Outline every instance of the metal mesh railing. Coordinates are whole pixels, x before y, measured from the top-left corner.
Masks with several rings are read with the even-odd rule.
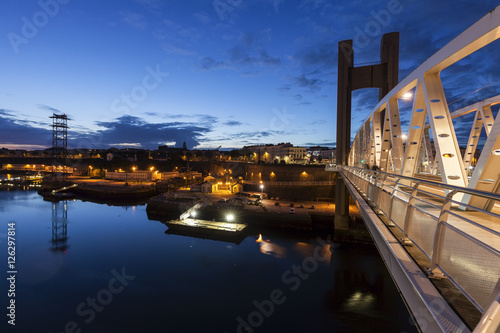
[[[433,251],[433,246],[434,238],[436,231],[438,219],[434,216],[417,207],[413,207],[412,220],[413,223],[408,227],[408,237],[414,241],[429,259],[433,258],[432,257]]]
[[[469,236],[463,232],[445,223],[444,227],[441,247],[442,249],[439,254],[439,267],[445,271],[447,275],[451,276],[461,289],[471,296],[476,303],[483,309],[487,309],[487,303],[496,284],[500,275],[500,258],[497,251],[491,249],[483,243]]]
[[[411,242],[421,250],[431,261],[431,274],[445,275],[482,313],[486,311],[497,295],[500,282],[500,215],[479,207],[473,207],[459,201],[464,195],[478,196],[493,203],[490,207],[500,203],[500,196],[496,194],[387,173],[355,167],[339,166],[339,171],[379,210],[398,228],[403,232],[403,242]]]

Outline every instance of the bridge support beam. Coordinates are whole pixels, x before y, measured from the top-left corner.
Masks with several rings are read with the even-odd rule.
[[[351,107],[352,91],[364,88],[379,88],[379,99],[381,99],[393,88],[398,84],[399,54],[399,33],[395,32],[384,34],[381,41],[380,56],[381,60],[380,64],[366,66],[354,67],[354,53],[352,39],[339,42],[338,47],[337,122],[336,159],[338,165],[348,165],[348,160],[351,143]],[[343,181],[338,177],[336,185],[335,229],[349,229],[349,196],[348,191]],[[373,130],[367,129],[368,137]],[[372,159],[368,158],[367,165],[369,165]]]

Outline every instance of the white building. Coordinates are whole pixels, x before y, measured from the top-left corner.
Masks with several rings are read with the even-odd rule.
[[[175,178],[180,177],[180,176],[179,172],[175,171],[171,172],[163,172],[159,173],[159,179],[163,180],[161,181],[166,181]]]
[[[280,143],[276,145],[268,144],[270,145],[265,145],[247,146],[242,148],[247,149],[253,152],[252,160],[255,162],[262,161],[266,163],[273,163],[276,159],[279,164],[282,160],[286,163],[295,163],[304,161],[306,154],[306,147],[295,147],[290,143]]]
[[[105,178],[114,180],[133,181],[154,181],[158,179],[158,172],[156,171],[139,170],[132,172],[120,172],[114,171],[116,172],[105,171]]]
[[[65,166],[61,165],[51,165],[31,164],[2,164],[2,170],[6,170],[8,171],[12,170],[21,171],[45,172],[50,173],[56,172],[67,173],[74,173],[75,169],[74,167]]]
[[[200,189],[202,193],[237,193],[242,191],[243,189],[243,185],[238,183],[230,182],[212,181],[210,182],[205,182],[201,184]]]
[[[195,171],[190,171],[189,173],[193,180],[194,179],[199,179],[203,178],[202,173]]]
[[[317,161],[320,160],[328,162],[333,162],[336,160],[335,157],[336,151],[335,149],[331,149],[327,147],[310,147],[310,152],[313,158],[315,158]]]

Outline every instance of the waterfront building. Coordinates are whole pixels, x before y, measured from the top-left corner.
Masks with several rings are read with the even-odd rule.
[[[202,179],[203,177],[202,173],[201,173],[197,171],[189,171],[188,170],[187,175],[190,179]]]
[[[257,162],[261,161],[265,163],[283,163],[304,163],[306,160],[306,147],[297,147],[292,144],[288,142],[289,143],[280,143],[276,145],[270,144],[264,145],[246,146],[242,148],[249,150],[254,154],[251,158],[252,161]]]
[[[20,171],[43,172],[50,173],[57,172],[70,173],[74,173],[76,168],[72,167],[64,166],[59,164],[57,165],[33,164],[2,164],[2,170],[13,171]]]
[[[203,182],[205,183],[201,184],[200,189],[202,193],[212,193],[213,191],[213,187],[215,183]]]
[[[201,192],[202,190],[202,184],[200,183],[196,183],[198,184],[194,184],[190,185],[189,191],[190,190],[192,192]]]
[[[314,146],[309,148],[308,153],[313,158],[311,158],[313,161],[327,163],[335,163],[336,159],[336,149],[332,149],[328,147]]]
[[[165,181],[179,177],[181,177],[180,176],[179,172],[175,171],[171,171],[173,172],[162,172],[158,173],[159,177],[160,180]]]
[[[226,193],[228,194],[233,193],[238,193],[243,191],[243,185],[239,183],[226,181],[227,182],[219,181],[208,181],[210,182],[205,181],[201,185],[193,186],[191,187],[191,191],[195,191],[199,188],[200,192],[205,193]]]
[[[204,182],[211,182],[215,181],[215,177],[214,177],[210,175],[209,175],[205,177],[204,178]]]
[[[158,179],[158,171],[138,170],[133,172],[113,171],[115,172],[105,171],[105,178],[113,180],[134,181],[154,181]]]
[[[231,192],[234,194],[239,193],[243,191],[243,184],[239,183],[236,183],[231,185]]]

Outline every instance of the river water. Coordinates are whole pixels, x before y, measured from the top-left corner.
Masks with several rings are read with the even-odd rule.
[[[226,242],[165,233],[167,228],[163,223],[148,219],[145,205],[117,206],[78,201],[53,203],[43,200],[35,191],[0,191],[0,210],[1,224],[0,236],[2,279],[1,284],[2,332],[249,332],[417,332],[414,324],[375,247],[332,243],[324,236],[284,234],[262,229],[253,230],[240,242]],[[15,223],[15,296],[8,292],[13,286],[8,279],[7,238],[9,223]],[[15,326],[8,324],[9,303],[15,300]]]

